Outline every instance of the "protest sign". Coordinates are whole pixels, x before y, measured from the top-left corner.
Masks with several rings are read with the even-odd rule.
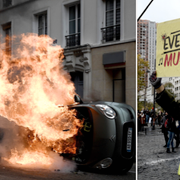
[[[176,20],[169,21],[157,24],[157,38],[156,57],[156,68],[157,76],[160,77],[175,77],[180,76],[180,19],[176,19]]]

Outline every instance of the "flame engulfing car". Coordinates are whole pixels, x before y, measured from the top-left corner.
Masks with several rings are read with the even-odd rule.
[[[126,172],[130,170],[134,162],[135,154],[135,113],[132,107],[128,105],[122,103],[110,102],[105,102],[105,101],[89,103],[84,103],[76,97],[75,100],[81,102],[77,105],[73,105],[69,107],[77,110],[77,117],[84,120],[84,125],[82,129],[81,128],[81,133],[78,137],[77,152],[75,156],[72,156],[72,158],[80,167],[84,166],[101,169],[106,168],[111,169],[115,169],[122,172]]]
[[[31,76],[33,66],[25,65],[21,67],[14,65],[7,70],[7,78],[10,85],[19,85],[11,91],[14,92],[13,97],[11,102],[8,98],[4,103],[6,111],[5,115],[9,114],[8,119],[14,118],[14,122],[25,129],[24,132],[21,128],[21,134],[25,144],[28,147],[37,147],[37,144],[42,143],[50,149],[66,157],[71,158],[80,166],[84,166],[102,169],[108,168],[116,169],[119,171],[126,172],[131,169],[134,162],[135,152],[135,113],[132,107],[125,104],[112,102],[103,102],[105,101],[90,103],[83,103],[77,95],[75,99],[76,104],[69,105],[67,109],[76,109],[76,119],[82,120],[83,126],[78,126],[77,134],[73,134],[71,140],[76,136],[76,154],[62,154],[61,148],[57,152],[54,146],[49,143],[42,142],[42,140],[49,138],[50,134],[44,131],[38,131],[34,127],[29,128],[29,124],[21,124],[24,119],[24,112],[26,113],[29,101],[22,101],[24,104],[17,100],[27,91],[26,85],[32,84],[23,80],[26,74],[29,79]],[[54,86],[44,73],[39,73],[44,77],[42,82],[49,84],[49,88],[52,86],[53,91]],[[57,123],[54,123],[54,119],[51,119],[52,124],[46,123],[50,128],[55,127],[58,129],[58,136],[61,129],[59,125],[57,128]],[[0,131],[0,143],[5,138],[5,134],[7,131],[1,128]],[[71,127],[67,125],[67,128],[62,131],[71,131]],[[54,140],[55,144],[61,144],[58,138]],[[53,105],[52,112],[53,112],[59,108]],[[60,114],[60,113],[53,115],[57,120]],[[48,89],[48,88],[42,88],[43,92]],[[71,148],[68,142],[66,147]],[[45,112],[46,115],[51,111]],[[32,109],[31,108],[30,114],[32,114]],[[44,107],[40,106],[40,110]],[[35,94],[38,91],[34,90]],[[48,118],[45,115],[45,120]],[[38,107],[37,105],[32,107]],[[26,111],[22,110],[26,108]],[[36,130],[36,134],[33,133]],[[42,133],[46,133],[43,136]],[[41,134],[44,138],[41,138]],[[77,127],[76,123],[75,127]]]
[[[72,153],[66,155],[74,159],[79,165],[83,165],[100,168],[113,167],[113,164],[124,171],[128,171],[131,167],[133,163],[134,152],[135,148],[134,139],[135,127],[134,123],[135,117],[133,109],[129,106],[116,103],[103,102],[86,104],[81,102],[77,105],[66,106],[73,103],[73,96],[75,93],[75,87],[67,71],[63,69],[63,50],[59,45],[52,46],[53,40],[47,36],[37,36],[33,34],[27,35],[23,34],[12,39],[15,45],[12,57],[3,50],[5,48],[0,49],[1,56],[0,57],[0,83],[1,87],[0,92],[0,115],[15,124],[15,128],[7,129],[7,125],[3,127],[0,119],[0,142],[1,146],[7,148],[3,152],[8,151],[8,157],[2,156],[8,163],[26,165],[30,162],[40,163],[41,159],[35,157],[49,157],[53,150],[58,154],[67,153]],[[58,108],[57,104],[61,104],[65,107]],[[41,164],[48,164],[46,159]],[[2,47],[6,47],[6,45],[2,43]],[[53,164],[50,160],[49,166]],[[9,146],[3,145],[7,143]]]

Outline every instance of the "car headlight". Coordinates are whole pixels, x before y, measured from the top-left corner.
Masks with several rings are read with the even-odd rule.
[[[113,162],[111,158],[106,158],[102,160],[93,166],[93,167],[98,169],[107,168],[111,166],[112,162]]]
[[[95,105],[107,118],[114,119],[116,116],[116,114],[114,110],[108,106],[103,104],[98,104],[96,105]]]

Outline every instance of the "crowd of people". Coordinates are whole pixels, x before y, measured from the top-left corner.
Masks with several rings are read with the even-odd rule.
[[[160,111],[156,113],[153,108],[150,110],[146,110],[138,111],[138,132],[140,131],[144,131],[144,127],[146,126],[150,126],[152,129],[153,131],[155,128],[155,124],[160,127],[164,136],[165,143],[164,147],[168,148],[167,149],[166,152],[169,153],[170,153],[170,145],[172,148],[172,152],[175,152],[174,148],[178,148],[179,144],[180,144],[179,140],[180,140],[179,136],[180,134],[180,121],[176,120],[172,117],[166,112],[162,112]],[[174,144],[174,138],[175,140],[175,147]]]
[[[146,110],[139,111],[138,109],[138,131],[144,130],[143,129],[143,127],[149,125],[147,124],[151,124],[151,125],[154,130],[155,123],[157,123],[157,116],[159,120],[160,119],[156,114],[156,112],[154,117],[154,113],[154,108],[153,108],[149,111],[148,109]],[[161,115],[162,117],[162,114]]]

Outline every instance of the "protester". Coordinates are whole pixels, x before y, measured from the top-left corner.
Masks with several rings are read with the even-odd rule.
[[[175,132],[176,131],[176,127],[174,118],[169,115],[168,116],[166,122],[167,120],[167,126],[169,138],[167,144],[167,151],[165,152],[170,153],[170,144],[172,148],[172,152],[176,152],[174,149],[174,145],[173,141]]]
[[[138,125],[138,133],[141,129],[141,118],[139,110],[138,111],[137,115]]]
[[[155,130],[155,121],[156,113],[154,109],[154,108],[153,106],[150,112],[151,122],[152,130]]]
[[[162,132],[164,135],[165,143],[164,147],[167,147],[168,137],[168,129],[169,128],[165,127],[165,122],[168,118],[168,113],[166,112],[167,113],[163,116],[162,121]]]
[[[144,125],[145,123],[145,115],[143,111],[141,111],[141,116],[140,114],[141,118],[141,124]]]
[[[162,84],[161,83],[161,78],[157,78],[156,76],[156,72],[153,72],[149,79],[150,79],[151,84],[155,87],[157,94],[156,98],[156,102],[167,112],[171,115],[177,120],[179,119],[180,121],[180,103],[176,102],[173,96],[167,91],[166,90]]]
[[[149,122],[150,113],[148,109],[146,111],[146,124],[150,123]]]
[[[152,85],[156,90],[157,94],[156,98],[156,102],[166,111],[167,111],[170,116],[173,116],[170,121],[170,126],[173,126],[170,129],[173,129],[170,131],[168,132],[172,132],[172,131],[174,128],[175,124],[175,120],[180,120],[180,103],[176,102],[174,98],[164,87],[161,83],[161,78],[157,78],[156,73],[157,72],[153,72],[149,79]],[[170,139],[172,139],[173,135],[173,133],[168,133],[170,134],[169,140]],[[167,145],[167,152],[169,151],[168,146],[168,144]],[[174,147],[172,147],[172,151],[174,152]],[[171,140],[167,141],[169,142]],[[170,142],[173,143],[173,141]]]

